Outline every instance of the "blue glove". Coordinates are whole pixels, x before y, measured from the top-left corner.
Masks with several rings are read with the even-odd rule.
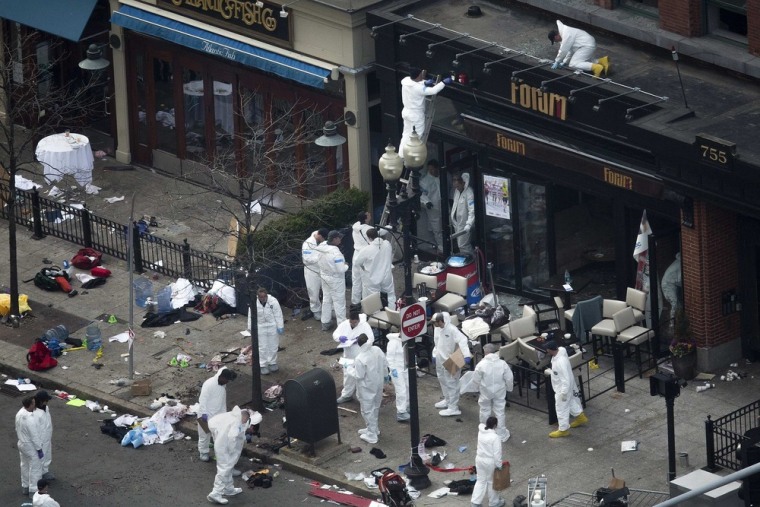
[[[199,417],[199,418],[205,421],[208,421],[208,414],[204,414]]]
[[[397,378],[398,378],[398,370],[394,368],[394,369],[391,370],[391,373],[392,377]]]
[[[340,336],[339,338],[339,342],[342,344],[344,344],[348,341],[348,337],[346,336]]]
[[[279,334],[283,334],[285,329],[284,330],[284,326],[283,328],[277,328],[277,333]]]
[[[44,455],[43,451],[40,449],[41,450],[37,450],[37,454],[39,459],[43,459]]]
[[[562,64],[559,62],[554,62],[551,67],[551,69],[556,70],[562,68]]]
[[[435,82],[435,80],[433,79],[429,79],[424,81],[424,85],[427,87],[431,87],[434,86]]]
[[[470,365],[472,361],[472,358],[470,357],[465,357],[464,360],[465,360],[465,364]]]
[[[385,383],[389,383],[391,382],[391,378],[390,375],[386,375],[384,378]]]
[[[447,77],[442,80],[442,82],[446,85],[451,85],[453,81],[451,77]]]

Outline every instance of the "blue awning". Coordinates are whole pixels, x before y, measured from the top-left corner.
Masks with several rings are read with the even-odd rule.
[[[256,68],[315,88],[323,89],[331,70],[297,60],[277,53],[235,40],[161,16],[128,6],[122,6],[112,17],[111,22],[131,30],[157,37],[206,53],[224,58]]]
[[[96,4],[98,0],[37,0],[29,1],[5,0],[0,2],[0,17],[12,21],[76,42],[80,40]]]

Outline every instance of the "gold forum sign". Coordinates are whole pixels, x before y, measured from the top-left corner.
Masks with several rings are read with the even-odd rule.
[[[257,7],[255,0],[160,0],[167,8],[196,19],[229,29],[238,33],[249,36],[254,32],[279,42],[290,43],[290,28],[288,20],[292,18],[279,18],[280,5],[266,3],[261,7]]]

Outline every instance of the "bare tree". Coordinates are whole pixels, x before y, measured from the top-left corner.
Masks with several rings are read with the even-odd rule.
[[[34,149],[38,140],[64,125],[81,125],[94,115],[103,97],[95,92],[101,89],[103,76],[97,73],[85,72],[65,83],[57,82],[53,71],[70,61],[61,44],[51,44],[47,46],[50,57],[45,65],[39,65],[36,47],[40,37],[36,32],[24,33],[18,25],[10,24],[12,33],[0,40],[0,115],[0,159],[8,178],[8,192],[0,197],[0,204],[4,205],[9,225],[10,297],[10,311],[8,320],[14,327],[18,327],[19,321],[16,225],[16,175],[25,171],[31,172],[35,164]]]
[[[230,236],[238,246],[233,254],[238,265],[247,272],[249,303],[252,318],[251,329],[253,392],[253,404],[256,409],[262,409],[256,313],[256,292],[264,271],[302,274],[300,246],[307,233],[298,238],[283,236],[269,242],[270,250],[255,251],[256,233],[267,221],[286,212],[300,211],[307,232],[323,226],[325,217],[309,214],[308,197],[319,195],[343,186],[348,178],[331,177],[327,166],[333,153],[312,144],[323,128],[323,115],[307,102],[282,103],[272,102],[269,110],[263,110],[260,93],[240,96],[242,135],[232,135],[217,128],[214,153],[206,157],[183,177],[202,183],[209,193],[201,220],[217,233],[223,245]],[[269,281],[289,290],[288,282],[273,276]],[[231,217],[238,227],[228,226]]]

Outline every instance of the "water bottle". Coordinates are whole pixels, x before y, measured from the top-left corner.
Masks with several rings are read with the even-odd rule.
[[[564,273],[564,280],[565,284],[571,284],[572,280],[570,276],[570,274],[568,270],[566,269]]]
[[[135,304],[140,307],[145,308],[146,304],[146,300],[153,295],[153,286],[152,281],[144,277],[139,277],[133,281]]]
[[[171,312],[173,310],[171,302],[171,296],[172,292],[171,287],[167,285],[159,291],[156,296],[157,304],[157,311],[159,314],[163,314]]]
[[[96,322],[92,322],[86,329],[86,333],[87,349],[91,351],[96,351],[101,348],[102,344],[101,330]]]

